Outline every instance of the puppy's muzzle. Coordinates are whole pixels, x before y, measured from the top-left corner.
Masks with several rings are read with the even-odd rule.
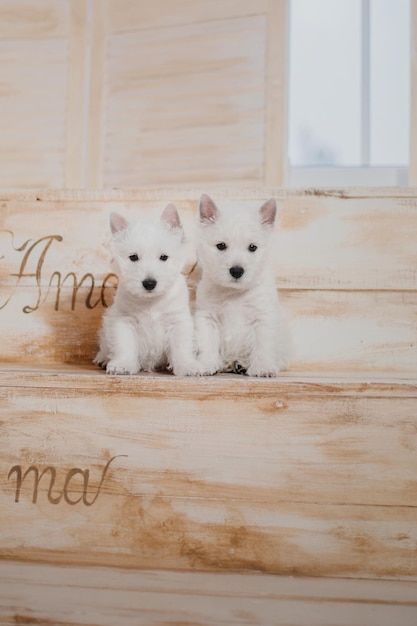
[[[244,269],[242,267],[238,266],[234,266],[230,268],[229,271],[232,277],[239,280],[244,273]]]
[[[153,279],[149,278],[148,278],[142,281],[142,283],[143,287],[148,291],[152,291],[156,286],[157,285],[157,281]]]

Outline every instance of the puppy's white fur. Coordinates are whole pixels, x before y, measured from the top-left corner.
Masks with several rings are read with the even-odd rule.
[[[258,211],[248,210],[230,211],[220,210],[209,196],[203,194],[200,201],[197,231],[197,246],[198,258],[202,271],[202,276],[196,292],[196,329],[198,348],[198,357],[206,374],[213,374],[218,371],[245,371],[249,376],[273,377],[288,365],[291,352],[290,334],[286,315],[279,302],[271,265],[269,261],[270,241],[276,214],[276,201],[272,198],[264,203]]]
[[[111,213],[110,222],[113,235],[112,244],[119,282],[114,301],[105,314],[100,335],[100,348],[94,362],[106,368],[108,374],[134,374],[142,370],[148,371],[170,368],[177,375],[199,375],[203,370],[193,354],[193,323],[189,307],[189,297],[185,278],[181,271],[184,263],[185,247],[183,232],[176,207],[170,203],[163,212],[160,221],[140,220],[130,225],[121,215]]]

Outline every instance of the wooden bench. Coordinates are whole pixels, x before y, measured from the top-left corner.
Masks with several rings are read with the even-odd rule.
[[[111,300],[116,281],[109,264],[108,217],[112,209],[133,218],[138,207],[159,212],[169,200],[175,202],[188,228],[196,209],[199,192],[177,189],[136,191],[77,192],[49,191],[2,194],[0,217],[0,557],[4,559],[83,566],[88,564],[136,568],[227,571],[253,571],[297,575],[417,579],[417,190],[206,190],[220,203],[258,205],[273,193],[280,200],[280,229],[277,235],[276,278],[282,301],[291,314],[296,356],[291,368],[276,379],[255,379],[234,375],[181,379],[168,374],[110,377],[91,364],[104,308]]]

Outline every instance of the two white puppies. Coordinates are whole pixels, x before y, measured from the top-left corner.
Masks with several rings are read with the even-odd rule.
[[[284,314],[279,304],[271,266],[268,257],[270,239],[276,215],[276,202],[271,198],[257,211],[221,211],[205,193],[200,200],[196,242],[198,260],[202,274],[196,293],[195,334],[189,306],[188,290],[182,270],[185,259],[185,248],[183,232],[176,208],[170,203],[163,212],[160,221],[140,221],[130,224],[120,215],[113,213],[110,222],[113,238],[113,249],[119,280],[115,300],[104,316],[100,337],[100,348],[95,361],[110,374],[134,374],[142,370],[149,371],[168,368],[178,375],[210,375],[222,370],[264,377],[274,376],[289,363],[290,351],[289,333]]]
[[[250,376],[273,377],[288,364],[290,356],[290,335],[284,312],[279,303],[272,268],[269,257],[271,236],[276,216],[276,201],[272,198],[264,203],[259,210],[220,211],[210,197],[204,194],[200,200],[197,248],[202,271],[202,277],[196,292],[196,325],[199,359],[206,374],[213,374],[218,371],[234,371],[238,373],[246,373]]]
[[[160,221],[141,220],[130,224],[120,215],[111,213],[110,223],[113,236],[113,251],[119,279],[115,300],[105,314],[100,335],[100,349],[94,361],[111,374],[134,374],[142,370],[149,371],[168,368],[178,375],[197,375],[203,372],[193,353],[193,323],[189,307],[188,290],[184,276],[181,272],[185,259],[184,235],[176,207],[170,203],[163,212]]]

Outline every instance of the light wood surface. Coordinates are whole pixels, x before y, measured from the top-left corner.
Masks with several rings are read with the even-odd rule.
[[[80,626],[149,626],[177,625],[204,626],[248,625],[269,626],[374,626],[415,626],[417,618],[417,583],[392,581],[347,580],[279,577],[274,576],[140,571],[125,571],[113,569],[48,566],[10,562],[0,562],[0,620],[3,625],[30,624]]]
[[[1,131],[0,142],[0,163],[2,186],[19,187],[65,187],[67,113],[68,106],[69,72],[68,47],[71,27],[70,7],[70,0],[40,0],[36,2],[25,0],[13,0],[0,2],[0,73],[1,79],[0,102]]]
[[[368,383],[347,377],[303,380],[302,375],[288,375],[278,380],[255,380],[226,375],[202,379],[180,379],[169,375],[109,377],[93,368],[81,371],[76,367],[53,371],[13,367],[1,371],[0,503],[4,514],[0,521],[0,557],[77,564],[105,564],[131,567],[224,570],[253,570],[285,574],[318,575],[416,577],[417,505],[415,492],[417,416],[417,383],[384,379]]]
[[[88,82],[91,77],[87,60],[89,55],[89,3],[84,0],[72,0],[70,7],[71,14],[69,40],[68,115],[66,145],[66,155],[65,188],[83,188],[87,181],[85,172],[89,156],[85,139],[87,134],[88,120],[86,112],[87,104],[87,94]],[[37,123],[34,118],[31,123]]]

